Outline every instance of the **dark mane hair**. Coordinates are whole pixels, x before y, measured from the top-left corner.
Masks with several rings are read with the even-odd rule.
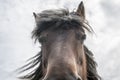
[[[92,32],[91,28],[86,21],[81,18],[83,17],[78,16],[76,12],[69,13],[69,11],[65,9],[61,9],[59,10],[46,10],[41,13],[40,12],[37,16],[41,19],[36,19],[37,25],[35,29],[34,29],[32,33],[32,37],[36,39],[34,40],[38,40],[41,34],[41,32],[45,31],[46,30],[51,28],[54,29],[72,29],[77,28],[77,29],[79,28],[83,30],[83,31],[86,30],[90,32]],[[38,54],[31,58],[30,57],[30,61],[26,65],[21,68],[20,67],[20,72],[23,72],[29,70],[33,69],[32,70],[32,71],[24,76],[20,77],[22,79],[37,80],[41,80],[43,78],[43,74],[42,65],[43,65],[42,60],[42,52],[41,50]],[[101,79],[97,72],[96,67],[97,65],[95,61],[94,60],[93,54],[85,45],[84,48],[87,61],[87,80],[99,80]],[[68,26],[69,24],[69,28]]]
[[[96,68],[97,64],[95,61],[93,56],[94,56],[92,52],[84,45],[84,48],[87,61],[87,79],[90,80],[101,80],[101,77],[99,76]]]
[[[84,31],[84,29],[85,29],[90,32],[91,32],[93,31],[89,24],[88,24],[86,20],[85,20],[81,17],[75,12],[71,12],[71,13],[66,9],[59,9],[55,10],[45,10],[40,13],[36,15],[39,19],[36,19],[36,25],[37,27],[33,30],[32,34],[33,33],[32,37],[36,39],[36,40],[39,39],[39,38],[41,34],[41,32],[42,32],[50,28],[55,29],[71,29],[75,28],[79,29],[79,28]],[[90,27],[87,27],[88,26]]]

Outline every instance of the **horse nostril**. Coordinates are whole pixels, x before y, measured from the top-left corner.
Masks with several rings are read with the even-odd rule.
[[[81,80],[79,77],[77,80]]]
[[[76,80],[82,80],[81,77],[77,77],[79,78]]]

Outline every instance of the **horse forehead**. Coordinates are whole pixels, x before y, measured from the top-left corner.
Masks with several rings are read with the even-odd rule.
[[[67,37],[74,37],[76,33],[76,30],[74,29],[55,29],[49,33],[51,33],[51,36],[54,35],[52,36],[56,35],[56,37],[60,37],[58,36],[62,37],[66,36]],[[69,26],[69,25],[68,24],[68,26]],[[49,35],[49,34],[48,33],[48,35]]]
[[[79,32],[76,30],[57,30],[55,31],[50,31],[46,33],[46,35],[43,34],[42,37],[44,37],[48,40],[46,40],[49,45],[50,42],[50,44],[54,44],[59,46],[63,43],[65,45],[61,45],[64,47],[68,47],[69,48],[70,45],[73,44],[73,47],[75,43],[79,43],[80,41],[77,39],[79,38],[85,33],[83,32]],[[65,46],[67,43],[69,46]],[[50,46],[51,46],[52,45],[50,45]],[[76,44],[76,46],[77,46],[77,45]]]

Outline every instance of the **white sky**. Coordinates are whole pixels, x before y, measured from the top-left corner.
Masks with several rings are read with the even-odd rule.
[[[17,68],[23,65],[28,58],[36,54],[39,50],[39,44],[34,44],[33,40],[31,38],[31,32],[35,26],[34,18],[33,17],[32,12],[39,12],[45,9],[62,8],[66,8],[70,9],[70,11],[74,10],[76,8],[80,2],[80,0],[30,0],[0,0],[0,65],[0,80],[17,80],[13,71]],[[85,5],[86,11],[86,16],[88,21],[95,31],[96,35],[90,36],[92,35],[88,35],[88,37],[85,43],[94,53],[96,61],[98,62],[98,70],[100,74],[104,80],[120,80],[120,48],[120,21],[120,4],[119,6],[120,0],[83,0]]]

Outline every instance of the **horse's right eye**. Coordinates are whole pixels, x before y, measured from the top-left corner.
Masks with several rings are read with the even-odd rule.
[[[42,43],[46,42],[47,38],[46,40],[46,37],[41,37],[40,39],[39,37],[39,42]]]

